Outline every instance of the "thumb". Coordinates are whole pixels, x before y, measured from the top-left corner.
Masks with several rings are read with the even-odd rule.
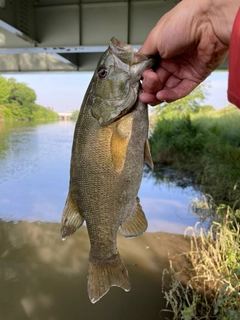
[[[142,46],[139,51],[144,54],[149,55],[156,55],[158,53],[157,42],[156,32],[155,32],[154,28],[150,33]]]

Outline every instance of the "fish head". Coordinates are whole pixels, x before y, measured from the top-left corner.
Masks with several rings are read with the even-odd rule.
[[[141,75],[145,70],[151,68],[155,60],[139,52],[131,46],[123,43],[114,38],[112,38],[109,46],[100,59],[92,79],[90,91],[91,100],[89,104],[91,109],[92,116],[98,121],[100,125],[107,125],[126,114],[134,105],[137,99]]]

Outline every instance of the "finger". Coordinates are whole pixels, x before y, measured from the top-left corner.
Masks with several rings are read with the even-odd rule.
[[[150,33],[142,46],[139,51],[144,54],[149,55],[156,55],[158,53],[157,44],[157,33],[155,31],[155,27]]]
[[[191,81],[187,79],[185,79],[179,83],[176,87],[172,88],[170,88],[166,87],[157,93],[156,96],[157,100],[163,101],[164,100],[167,102],[172,102],[182,98],[186,96],[194,90],[199,84],[199,83]]]
[[[159,79],[158,74],[152,70],[150,68],[143,73],[142,89],[146,92],[151,94],[155,93],[159,91],[163,88],[163,85]]]
[[[169,88],[175,88],[179,85],[180,85],[183,80],[175,76],[172,75],[166,80],[165,85],[164,87]]]
[[[151,94],[144,92],[139,95],[140,102],[141,100],[144,103],[149,104],[153,106],[154,106],[162,102],[157,99],[155,94]]]
[[[159,81],[165,86],[165,84],[172,75],[173,74],[169,72],[166,68],[162,68],[162,66],[161,66],[157,68],[156,71]]]

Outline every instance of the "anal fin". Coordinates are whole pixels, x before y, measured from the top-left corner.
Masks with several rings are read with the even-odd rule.
[[[140,235],[144,232],[145,232],[148,226],[148,224],[144,213],[140,204],[140,201],[138,197],[136,199],[136,206],[134,212],[126,218],[126,219],[122,224],[120,228],[120,233],[127,238],[136,237]]]
[[[148,163],[148,165],[152,170],[154,169],[154,165],[152,159],[150,148],[149,142],[147,138],[145,142],[144,153],[144,160],[147,165]]]
[[[69,192],[66,201],[65,206],[63,211],[61,223],[62,223],[61,232],[62,240],[64,240],[75,232],[80,228],[84,221],[84,219],[79,212],[79,210],[76,202],[70,191]]]

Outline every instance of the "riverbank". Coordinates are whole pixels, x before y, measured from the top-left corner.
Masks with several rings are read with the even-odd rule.
[[[4,105],[0,105],[0,122],[4,122],[29,121],[56,121],[59,119],[58,114],[41,106],[36,104],[32,104],[31,106],[22,106],[14,104],[8,104]]]
[[[169,168],[173,167],[187,172],[191,172],[195,178],[194,181],[205,194],[211,195],[212,201],[193,203],[194,211],[206,217],[210,214],[213,221],[208,231],[198,225],[186,229],[186,236],[191,242],[191,250],[180,254],[189,261],[190,267],[181,271],[176,270],[172,263],[178,256],[170,259],[170,267],[164,271],[162,278],[171,279],[170,285],[164,289],[167,306],[172,308],[174,314],[173,319],[181,319],[185,320],[194,319],[236,320],[240,318],[240,273],[239,269],[240,259],[239,249],[240,245],[240,233],[239,229],[240,213],[239,207],[240,147],[240,129],[239,125],[240,111],[235,106],[230,106],[221,110],[210,111],[206,113],[179,114],[159,116],[156,121],[150,140],[154,162],[165,166]],[[186,281],[182,281],[181,277],[182,271],[188,274]]]
[[[239,192],[238,182],[240,177],[240,128],[239,124],[240,120],[240,110],[233,106],[230,106],[224,109],[211,111],[207,113],[195,113],[186,115],[182,114],[172,116],[157,117],[155,125],[150,140],[151,149],[154,162],[167,166],[190,172],[194,174],[198,184],[203,192],[211,195],[217,204],[223,203],[231,205],[236,202]]]

